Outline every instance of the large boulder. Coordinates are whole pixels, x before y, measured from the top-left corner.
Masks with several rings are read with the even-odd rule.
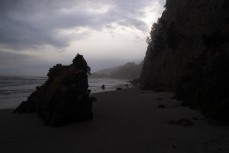
[[[53,126],[59,126],[67,123],[81,121],[85,120],[92,119],[93,114],[92,113],[92,98],[89,97],[90,91],[88,88],[88,78],[87,74],[90,72],[90,68],[88,67],[87,63],[84,59],[83,56],[78,54],[74,59],[72,64],[68,66],[64,66],[60,64],[55,65],[54,67],[50,69],[47,75],[49,79],[41,86],[37,87],[35,92],[34,92],[28,97],[27,101],[22,102],[14,111],[16,113],[37,113],[44,123]]]

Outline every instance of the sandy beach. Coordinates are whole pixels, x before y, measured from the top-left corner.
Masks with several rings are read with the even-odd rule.
[[[220,127],[215,125],[209,124],[207,119],[196,110],[192,110],[186,107],[179,106],[180,102],[173,99],[173,93],[160,92],[142,91],[138,89],[133,88],[129,89],[93,94],[99,100],[93,103],[93,107],[94,119],[84,122],[69,124],[65,126],[56,128],[43,125],[42,121],[34,114],[26,114],[20,115],[11,113],[13,110],[0,110],[0,153],[11,153],[15,152],[20,153],[229,153],[229,126]],[[190,119],[194,124],[190,126],[185,126],[178,124],[169,124],[168,122],[181,119],[182,118]],[[159,104],[165,106],[165,108],[158,108]]]

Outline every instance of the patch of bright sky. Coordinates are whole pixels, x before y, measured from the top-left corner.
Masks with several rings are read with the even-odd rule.
[[[140,30],[132,26],[123,26],[116,23],[112,23],[108,25],[104,26],[103,30],[93,30],[89,28],[83,28],[83,27],[75,29],[69,29],[58,31],[64,33],[69,37],[76,39],[71,42],[69,47],[66,50],[66,59],[72,58],[76,53],[82,53],[86,58],[93,59],[91,58],[98,59],[104,58],[111,59],[115,59],[119,60],[126,59],[126,62],[132,61],[139,62],[144,58],[147,45],[146,42],[146,38],[148,34],[153,23],[157,21],[161,14],[162,13],[160,4],[155,2],[150,5],[142,10],[143,14],[141,20],[145,22],[147,26],[145,31]],[[109,7],[104,7],[103,9],[98,9],[94,10],[93,8],[89,8],[90,12],[95,12],[99,10],[98,13],[106,13],[109,9]]]

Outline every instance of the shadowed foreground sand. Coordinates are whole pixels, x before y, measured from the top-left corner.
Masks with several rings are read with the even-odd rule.
[[[11,153],[15,152],[20,153],[222,153],[229,153],[229,127],[218,127],[208,124],[206,119],[197,111],[180,106],[178,101],[171,99],[172,94],[168,93],[154,93],[149,91],[142,93],[142,91],[135,89],[125,89],[127,90],[99,93],[95,94],[98,100],[93,106],[94,119],[89,121],[78,123],[70,124],[66,126],[57,128],[50,127],[43,125],[40,119],[34,114],[29,114],[19,115],[10,113],[13,110],[0,110],[0,153]],[[180,119],[181,118],[188,118],[192,120],[194,124],[193,126],[169,125],[167,121]],[[163,104],[167,108],[158,108],[158,104]]]

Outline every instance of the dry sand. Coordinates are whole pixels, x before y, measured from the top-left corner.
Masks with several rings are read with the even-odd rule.
[[[148,91],[141,91],[137,89],[127,89],[125,90],[93,94],[97,97],[98,101],[93,104],[94,119],[89,121],[71,124],[61,127],[55,128],[43,125],[40,119],[34,114],[27,114],[19,115],[10,113],[13,110],[0,110],[0,152],[3,153],[88,153],[229,153],[229,127],[219,127],[208,124],[208,122],[198,111],[179,106],[179,102],[170,98],[174,95],[170,93],[155,93]],[[167,124],[171,120],[177,120],[181,118],[188,118],[192,120],[194,124],[193,126],[184,126]],[[165,105],[167,108],[157,108],[161,104]],[[194,117],[200,120],[191,119]]]

